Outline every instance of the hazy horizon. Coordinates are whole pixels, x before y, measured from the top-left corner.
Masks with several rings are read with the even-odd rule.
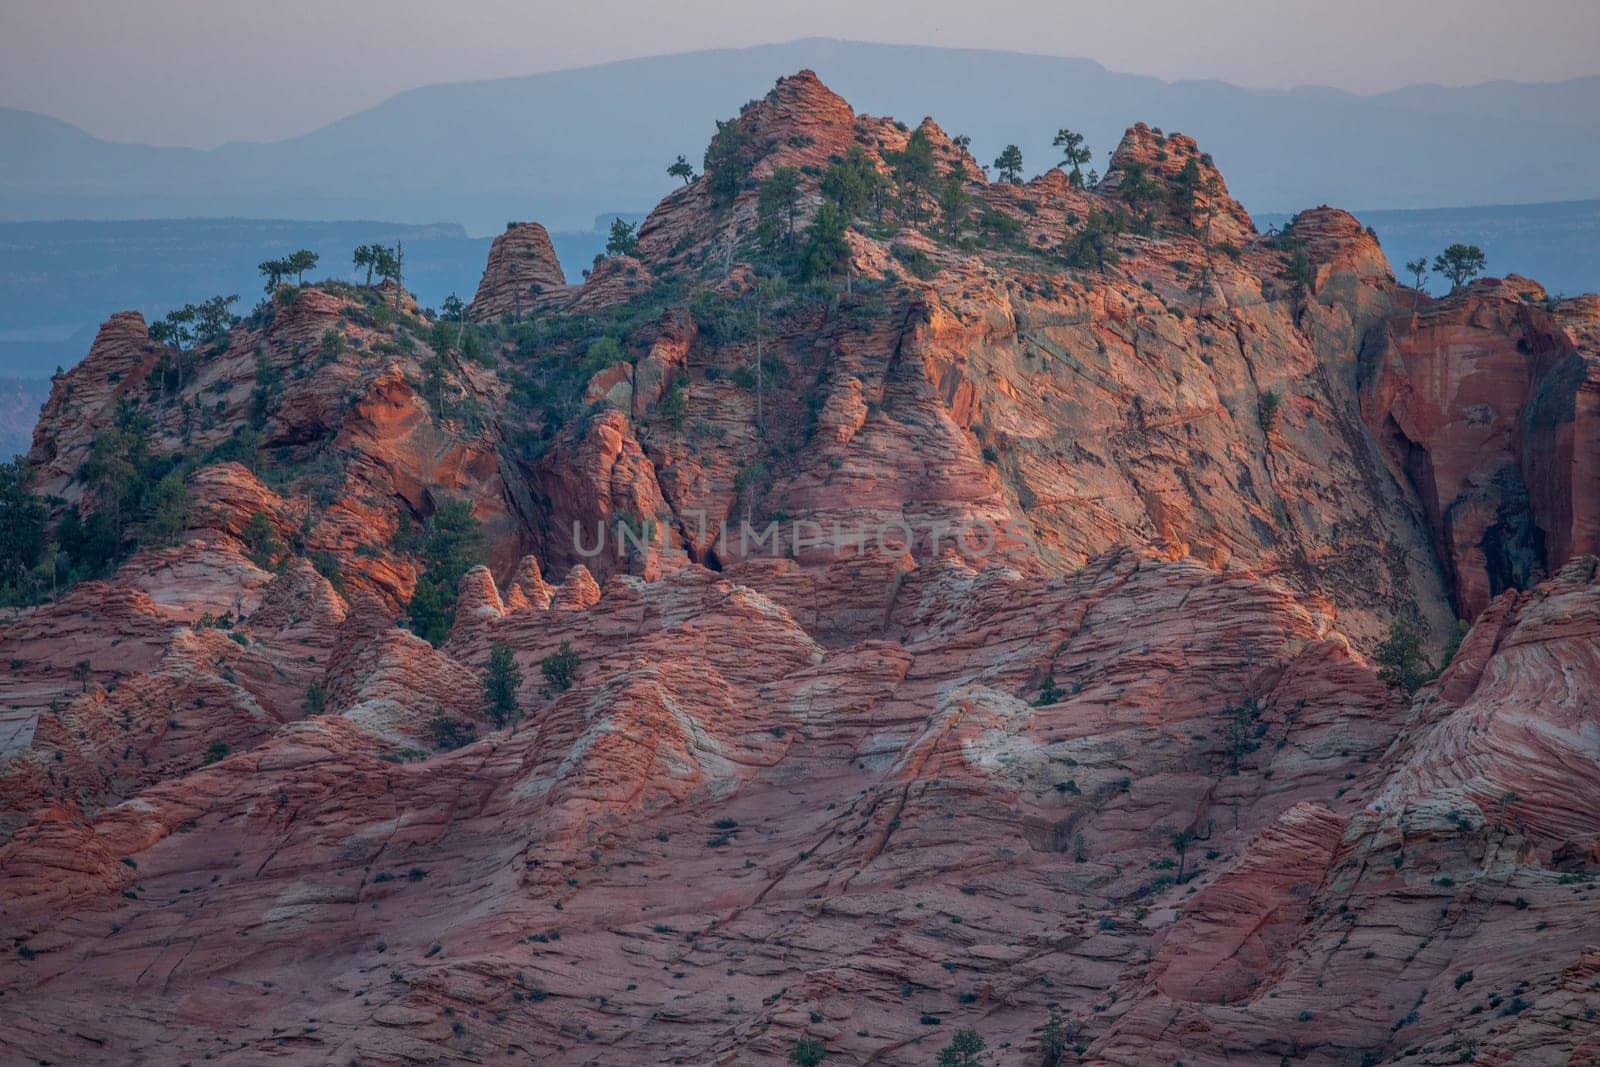
[[[914,23],[887,4],[818,0],[802,10],[746,9],[734,21],[718,0],[686,0],[667,8],[626,0],[601,0],[579,8],[543,1],[461,0],[445,14],[427,0],[364,0],[333,6],[289,0],[270,9],[184,0],[143,0],[137,5],[107,5],[99,0],[56,0],[47,6],[2,0],[0,15],[0,105],[44,113],[107,140],[205,148],[233,140],[273,140],[297,136],[418,86],[531,75],[640,57],[827,37],[868,42],[990,49],[1090,60],[1114,71],[1169,80],[1213,79],[1255,89],[1322,86],[1367,94],[1418,84],[1465,85],[1497,80],[1553,82],[1600,73],[1600,8],[1584,0],[1541,0],[1515,8],[1484,0],[1451,3],[1446,24],[1436,4],[1411,0],[1349,0],[1335,16],[1304,3],[1226,0],[1204,6],[1172,0],[1150,0],[1137,20],[1088,4],[1001,0],[979,7],[936,0],[919,5]]]

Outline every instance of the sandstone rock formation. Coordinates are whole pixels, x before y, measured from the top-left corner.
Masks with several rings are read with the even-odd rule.
[[[7,1062],[772,1063],[808,1036],[840,1063],[927,1064],[958,1028],[977,1028],[1001,1064],[1585,1063],[1600,1055],[1596,690],[1600,687],[1598,301],[1552,301],[1528,279],[1481,282],[1435,302],[1398,285],[1375,238],[1347,213],[1320,207],[1261,235],[1192,139],[1135,126],[1099,186],[1079,190],[1057,169],[1023,184],[993,183],[941,128],[862,116],[804,71],[734,117],[733,182],[703,177],[669,195],[640,229],[638,252],[535,294],[512,262],[554,264],[537,225],[501,235],[467,323],[429,321],[394,288],[287,287],[169,383],[141,318],[113,316],[83,363],[56,380],[30,455],[57,522],[94,517],[116,487],[85,461],[120,427],[140,426],[157,471],[180,475],[186,506],[158,538],[140,495],[112,566],[0,617],[0,1058]],[[761,258],[761,180],[796,167],[799,232],[824,209],[823,174],[852,151],[888,183],[844,236],[837,269],[799,285],[799,248]],[[1416,625],[1436,676],[1408,694],[1378,676],[1380,641],[1397,618]],[[495,705],[491,652],[503,641],[522,680],[512,710]],[[950,183],[937,198],[905,178],[914,135]],[[1473,623],[1444,663],[1457,613]]]
[[[1595,490],[1597,423],[1594,399],[1600,391],[1600,350],[1589,333],[1594,317],[1575,306],[1564,310],[1525,279],[1490,279],[1418,311],[1411,320],[1391,319],[1378,333],[1362,387],[1363,411],[1392,468],[1413,487],[1427,514],[1439,557],[1446,564],[1462,615],[1475,616],[1503,589],[1527,587],[1576,555],[1600,552],[1600,503]]]
[[[518,316],[536,306],[546,294],[560,291],[568,284],[545,227],[536,222],[513,222],[493,240],[484,273],[470,307],[471,314],[477,319],[488,319],[508,313]]]

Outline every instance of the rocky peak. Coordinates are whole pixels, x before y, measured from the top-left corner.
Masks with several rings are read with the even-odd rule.
[[[275,343],[286,348],[306,350],[320,345],[323,337],[329,329],[337,329],[342,323],[342,317],[348,306],[348,300],[334,293],[313,286],[285,287],[274,298],[275,309],[270,332]],[[402,291],[401,307],[415,314],[416,308],[414,297]],[[389,304],[394,302],[394,290],[391,283],[386,283],[385,295]]]
[[[843,154],[855,140],[856,115],[849,103],[826,86],[813,71],[807,69],[779,79],[765,97],[746,107],[737,120],[749,143],[749,151],[754,162],[752,175],[759,178],[781,166],[825,166],[831,157]]]
[[[1228,192],[1225,181],[1208,153],[1203,153],[1194,139],[1178,132],[1166,134],[1141,122],[1128,129],[1114,152],[1097,191],[1119,194],[1135,210],[1153,210],[1157,217],[1186,225],[1207,225],[1213,239],[1241,244],[1257,233],[1248,213]]]
[[[639,256],[651,264],[679,255],[687,248],[712,242],[730,243],[754,225],[759,182],[780,168],[791,167],[800,172],[800,187],[809,203],[804,213],[807,218],[817,195],[820,174],[834,160],[846,156],[854,146],[870,152],[882,168],[881,153],[903,147],[910,132],[889,120],[857,115],[848,102],[828,88],[810,69],[780,79],[764,97],[746,104],[732,122],[732,136],[738,149],[719,165],[737,167],[741,175],[736,191],[714,195],[706,176],[668,195],[639,229]],[[940,141],[948,151],[949,141],[940,134]]]
[[[933,117],[925,117],[913,132],[920,132],[932,147],[937,170],[941,173],[948,172],[953,167],[960,169],[970,181],[987,182],[987,176],[982,166],[975,160],[967,149],[955,143],[953,139]],[[880,150],[905,147],[885,132]],[[888,128],[898,130],[891,122]]]
[[[576,564],[571,568],[566,577],[553,593],[551,604],[552,609],[574,611],[587,609],[598,603],[601,597],[601,589],[588,568],[582,564]]]
[[[135,310],[113,314],[101,327],[83,360],[53,380],[50,396],[41,412],[29,458],[39,471],[39,488],[54,495],[63,494],[85,458],[96,433],[112,424],[118,400],[143,390],[145,377],[159,356],[158,349],[150,340],[145,318]]]
[[[527,553],[519,561],[508,588],[506,599],[508,608],[524,607],[540,610],[548,609],[554,593],[543,578],[537,557]]]
[[[1351,273],[1363,282],[1386,283],[1394,281],[1392,269],[1374,233],[1348,212],[1324,206],[1299,212],[1292,220],[1286,231],[1292,240],[1303,248],[1312,265],[1318,269],[1318,288],[1329,275],[1343,271]]]
[[[1072,190],[1058,169],[1026,185],[972,184],[967,228],[908,200],[848,230],[855,276],[793,286],[752,321],[751,280],[799,270],[745,236],[761,168],[860,147],[880,166],[914,131],[852,112],[810,75],[796,75],[741,117],[759,137],[737,190],[675,189],[640,236],[640,250],[537,302],[538,352],[490,312],[510,273],[487,285],[476,322],[442,330],[394,290],[296,286],[195,359],[195,375],[170,389],[146,374],[160,354],[135,316],[112,320],[83,367],[61,378],[40,436],[45,476],[78,485],[84,443],[123,400],[137,405],[158,462],[137,473],[121,564],[0,616],[0,943],[8,957],[1,1062],[186,1062],[271,1044],[304,1061],[433,1062],[504,1046],[546,1062],[782,1062],[810,1034],[839,1062],[927,1063],[932,1035],[972,1026],[1019,1062],[1042,1062],[1041,1029],[1057,1011],[1089,1063],[1414,1061],[1551,1062],[1581,1054],[1599,905],[1574,874],[1600,855],[1592,695],[1600,680],[1599,497],[1598,303],[1546,301],[1526,280],[1485,281],[1415,310],[1357,221],[1329,208],[1305,213],[1284,241],[1256,241],[1191,141],[1134,128],[1104,189]],[[1389,687],[1364,657],[1395,618],[1415,619],[1441,658],[1454,597],[1478,618],[1446,674],[1411,695]],[[503,641],[523,674],[515,725],[484,705],[484,669]],[[1063,245],[1091,211],[1136,209],[1151,220],[1109,235],[1098,260]],[[168,471],[184,472],[189,514],[146,506]],[[1296,250],[1319,267],[1314,300],[1280,285]],[[497,241],[502,260],[547,243],[531,227]],[[942,162],[961,151],[930,120],[921,127]],[[1190,191],[1226,208],[1196,219]]]
[[[567,286],[565,276],[545,227],[536,222],[513,222],[493,240],[483,276],[470,306],[471,315],[480,321],[507,313],[520,314],[532,308],[542,294]]]

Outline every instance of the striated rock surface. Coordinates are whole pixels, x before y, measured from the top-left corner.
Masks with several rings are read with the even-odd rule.
[[[117,401],[140,390],[145,376],[157,358],[156,347],[150,343],[146,322],[139,312],[123,312],[112,315],[100,328],[88,353],[75,367],[53,379],[51,393],[41,413],[29,456],[40,491],[57,495],[72,491],[72,477],[87,459],[96,433],[111,425]]]
[[[484,273],[468,310],[475,319],[488,319],[509,313],[517,317],[530,310],[546,296],[564,289],[567,282],[546,229],[538,222],[513,222],[493,240]]]
[[[1506,588],[1521,588],[1547,575],[1576,554],[1600,552],[1593,472],[1598,461],[1595,397],[1600,387],[1600,352],[1588,330],[1589,317],[1573,308],[1560,318],[1545,307],[1543,295],[1509,279],[1482,281],[1416,312],[1411,320],[1390,320],[1371,344],[1374,354],[1364,372],[1362,402],[1365,416],[1391,467],[1414,488],[1426,512],[1438,554],[1448,567],[1460,613],[1472,618]]]
[[[286,287],[227,336],[179,354],[152,343],[139,316],[114,315],[81,365],[57,379],[30,454],[59,547],[73,523],[119,522],[108,560],[70,563],[0,618],[0,1061],[61,1063],[782,1063],[805,1036],[840,1063],[927,1064],[966,1026],[1006,1065],[1584,1063],[1600,1055],[1600,824],[1589,801],[1600,789],[1600,602],[1595,298],[1553,301],[1530,279],[1485,280],[1435,302],[1398,285],[1373,235],[1345,212],[1319,207],[1262,236],[1191,138],[1135,126],[1090,190],[1054,169],[1025,184],[993,183],[941,128],[862,116],[804,71],[736,115],[733,183],[701,178],[668,196],[641,229],[638,248],[565,287],[542,228],[518,224],[497,239],[469,323],[430,321],[396,287]],[[887,184],[846,232],[835,274],[781,286],[795,250],[762,253],[761,181],[794,166],[799,235],[822,208],[825,169],[851,151]],[[1424,639],[1415,695],[1385,685],[1372,659],[1395,618],[1415,622]],[[165,490],[120,493],[104,473],[108,442]],[[946,183],[937,197],[904,177],[914,135]],[[1456,614],[1474,621],[1444,664]],[[502,641],[515,669],[489,671]]]
[[[1202,152],[1193,138],[1175,132],[1169,135],[1140,122],[1128,130],[1112,155],[1100,188],[1132,201],[1133,210],[1147,209],[1160,212],[1172,220],[1201,229],[1218,241],[1242,242],[1255,235],[1255,226],[1247,213],[1227,192],[1226,184],[1209,155]],[[1184,197],[1162,197],[1160,187],[1181,180],[1187,186]]]

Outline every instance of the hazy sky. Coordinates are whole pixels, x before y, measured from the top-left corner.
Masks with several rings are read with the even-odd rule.
[[[1210,77],[1263,88],[1315,83],[1371,92],[1419,81],[1459,84],[1498,78],[1547,81],[1600,72],[1600,4],[1595,0],[1144,0],[1116,3],[1069,0],[812,0],[803,4],[757,0],[115,0],[0,0],[0,104],[49,113],[110,139],[207,146],[231,139],[269,139],[298,134],[419,84],[517,75],[643,55],[825,36],[875,41],[1003,48],[1096,59],[1111,69],[1171,78]]]

